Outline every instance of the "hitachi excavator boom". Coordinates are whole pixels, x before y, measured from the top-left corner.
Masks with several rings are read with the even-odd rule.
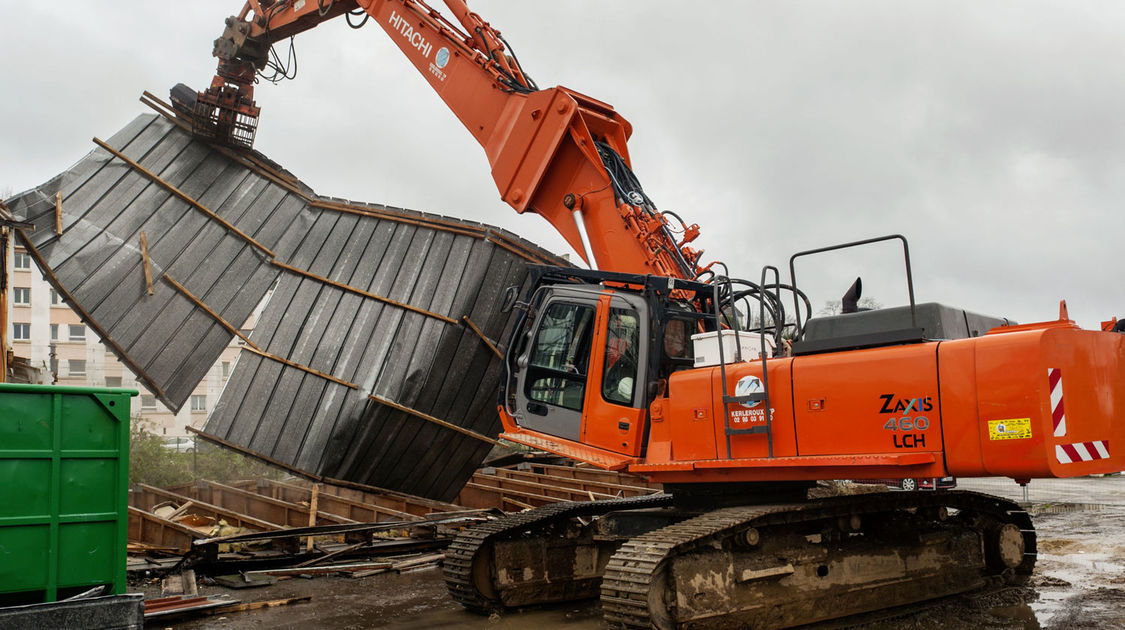
[[[475,612],[599,596],[608,623],[621,627],[789,627],[997,584],[1021,584],[1035,563],[1035,535],[1028,515],[1008,501],[964,491],[813,498],[808,493],[816,480],[964,476],[1065,477],[1125,469],[1125,338],[1115,320],[1098,331],[1080,330],[1062,309],[1057,321],[1023,325],[915,303],[905,238],[898,235],[804,252],[793,257],[882,240],[903,241],[911,307],[845,314],[839,333],[806,321],[812,308],[797,285],[792,258],[788,284],[768,265],[754,281],[721,276],[690,245],[700,230],[657,208],[632,170],[627,142],[633,128],[612,106],[567,88],[538,89],[501,34],[459,0],[444,0],[452,20],[418,0],[248,0],[214,44],[220,67],[208,90],[178,99],[199,134],[221,143],[249,147],[259,114],[252,87],[274,44],[344,13],[380,26],[483,148],[501,199],[517,211],[541,214],[594,270],[535,268],[531,288],[511,305],[522,311],[506,347],[498,408],[506,439],[608,469],[627,470],[663,483],[667,494],[646,498],[554,505],[509,516],[464,532],[450,547],[444,569],[451,596]],[[794,311],[787,311],[782,294],[793,295]]]

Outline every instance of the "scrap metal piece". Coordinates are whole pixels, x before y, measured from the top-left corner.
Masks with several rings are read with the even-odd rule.
[[[504,339],[513,317],[500,311],[501,294],[507,287],[526,284],[526,263],[566,263],[515,235],[483,224],[392,207],[321,197],[261,154],[239,153],[201,141],[156,98],[146,94],[145,102],[165,115],[141,115],[59,177],[8,202],[16,218],[41,229],[18,234],[48,281],[115,355],[169,408],[177,412],[236,334],[246,348],[199,436],[318,479],[334,479],[442,500],[453,499],[491,448],[500,427],[495,410],[502,361],[493,340]],[[261,310],[251,335],[240,329],[259,305]]]

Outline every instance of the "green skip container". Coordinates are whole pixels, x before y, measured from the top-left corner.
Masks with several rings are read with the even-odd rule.
[[[0,384],[0,606],[57,601],[102,585],[106,596],[126,592],[126,548],[128,495],[130,398],[139,392],[129,389],[10,384]]]

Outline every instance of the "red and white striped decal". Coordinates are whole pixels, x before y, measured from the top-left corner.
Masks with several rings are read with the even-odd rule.
[[[1066,435],[1066,420],[1064,411],[1063,390],[1061,372],[1060,368],[1052,368],[1048,370],[1048,376],[1050,388],[1050,398],[1054,431],[1053,434],[1056,437],[1062,437]]]
[[[1066,464],[1077,462],[1083,462],[1109,458],[1109,440],[1067,444],[1055,445],[1056,457],[1059,463]]]

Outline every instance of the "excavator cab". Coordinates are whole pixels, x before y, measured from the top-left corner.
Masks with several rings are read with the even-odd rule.
[[[539,288],[532,300],[535,306],[526,323],[526,328],[509,354],[509,364],[513,369],[505,394],[513,417],[520,426],[544,434],[632,456],[638,455],[643,442],[644,411],[646,404],[645,384],[650,350],[642,341],[649,339],[649,306],[640,296],[596,285],[547,285]]]
[[[707,315],[712,289],[706,284],[663,277],[533,266],[531,289],[508,345],[500,399],[502,416],[515,427],[554,441],[556,451],[560,444],[581,445],[599,452],[630,458],[643,457],[649,434],[649,405],[666,389],[668,377],[676,370],[693,367],[691,336],[701,328],[712,329],[718,324],[713,314]],[[705,306],[688,304],[688,295]]]

